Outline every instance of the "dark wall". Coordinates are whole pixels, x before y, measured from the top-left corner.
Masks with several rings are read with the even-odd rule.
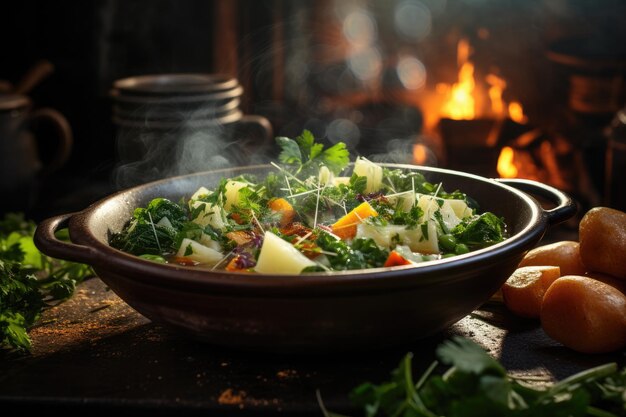
[[[111,121],[111,103],[107,93],[114,79],[140,74],[177,72],[210,72],[223,69],[226,53],[235,57],[228,62],[246,89],[244,111],[268,116],[278,133],[293,134],[325,108],[329,101],[318,100],[322,93],[319,81],[334,77],[335,68],[325,71],[324,63],[316,60],[327,49],[337,46],[330,35],[342,32],[332,20],[334,4],[332,0],[87,0],[46,1],[42,0],[22,0],[3,4],[0,33],[6,47],[1,59],[0,78],[15,83],[39,59],[48,59],[56,70],[29,93],[38,107],[49,106],[60,110],[68,119],[74,131],[75,145],[70,161],[56,177],[61,182],[72,176],[82,186],[108,181],[115,162],[115,133]],[[454,82],[455,44],[462,35],[471,39],[477,57],[482,60],[485,72],[494,68],[510,83],[509,94],[521,100],[531,116],[545,123],[556,115],[549,62],[544,55],[548,42],[561,36],[579,34],[601,38],[607,50],[623,50],[626,43],[626,2],[619,0],[526,0],[420,0],[433,10],[431,35],[412,43],[399,39],[391,24],[393,6],[409,0],[371,0],[361,2],[376,18],[385,65],[393,60],[393,54],[401,49],[416,54],[426,64],[431,88],[437,81]],[[336,78],[337,86],[345,89],[344,78]],[[485,27],[490,35],[486,38],[480,35]]]
[[[49,60],[54,66],[54,72],[33,89],[30,94],[36,106],[48,106],[56,108],[66,116],[74,131],[75,145],[71,160],[64,170],[100,178],[106,177],[114,158],[114,135],[110,121],[110,102],[108,94],[112,82],[116,79],[139,74],[169,72],[208,72],[212,71],[213,59],[213,2],[190,0],[181,2],[164,0],[120,1],[112,0],[90,1],[72,0],[60,2],[37,0],[5,3],[3,15],[8,21],[0,25],[1,37],[14,43],[10,53],[3,53],[0,77],[15,84],[40,59]]]

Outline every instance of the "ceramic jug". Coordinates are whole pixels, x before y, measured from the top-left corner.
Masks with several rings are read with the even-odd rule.
[[[66,162],[71,150],[73,141],[72,131],[68,122],[62,114],[52,108],[44,108],[33,110],[31,100],[25,95],[0,95],[0,192],[15,192],[31,185],[36,178],[49,174],[59,168]],[[58,141],[54,154],[41,159],[39,152],[38,140],[42,140],[35,135],[32,128],[35,123],[45,123],[53,127]]]

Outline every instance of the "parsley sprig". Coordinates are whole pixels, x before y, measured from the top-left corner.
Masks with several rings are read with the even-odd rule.
[[[283,137],[277,137],[276,140],[281,149],[278,159],[284,164],[291,167],[294,175],[300,178],[306,178],[311,175],[317,175],[321,166],[326,166],[333,174],[338,174],[347,167],[350,159],[349,151],[343,142],[339,142],[328,148],[324,149],[324,144],[316,142],[312,133],[305,129],[299,136],[294,139]]]
[[[547,387],[531,387],[508,375],[504,367],[475,343],[465,338],[455,337],[439,346],[437,354],[442,363],[451,366],[441,374],[434,374],[439,362],[433,363],[415,383],[412,368],[412,354],[408,352],[391,375],[391,379],[380,384],[366,383],[360,385],[351,392],[350,397],[354,404],[363,409],[365,416],[466,417],[617,417],[626,415],[626,368],[619,370],[615,362],[588,369]],[[320,401],[322,411],[326,417],[339,417],[339,415],[328,411]]]
[[[85,278],[93,274],[91,268],[87,265],[53,259],[39,252],[32,241],[36,225],[31,221],[25,220],[23,214],[9,213],[0,222],[0,348],[25,351],[31,349],[31,341],[27,331],[38,321],[43,310],[70,297],[74,292],[75,286]],[[62,239],[66,237],[62,232],[58,237]]]

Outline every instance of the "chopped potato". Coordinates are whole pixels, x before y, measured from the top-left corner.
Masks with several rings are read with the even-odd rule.
[[[356,159],[354,165],[354,169],[353,171],[356,175],[367,178],[367,183],[365,191],[367,193],[372,193],[380,190],[382,184],[383,172],[383,168],[379,165],[370,161],[362,157]]]
[[[290,243],[270,232],[266,232],[264,238],[255,269],[256,272],[268,274],[300,274],[302,270],[308,267],[318,265],[308,258],[299,251]]]
[[[176,255],[177,257],[190,259],[201,264],[210,265],[216,265],[224,256],[221,252],[203,245],[193,240],[186,238],[181,241],[181,245]]]

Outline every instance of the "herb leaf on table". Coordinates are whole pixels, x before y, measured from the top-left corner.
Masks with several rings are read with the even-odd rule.
[[[74,293],[75,285],[94,273],[88,265],[53,259],[43,254],[34,246],[33,237],[36,226],[34,222],[25,220],[23,214],[9,212],[0,222],[0,348],[27,350],[31,349],[31,341],[27,331],[38,321],[43,310],[70,297]],[[67,238],[61,230],[57,237],[61,239]]]
[[[436,361],[423,373],[418,382],[414,382],[411,363],[413,356],[410,352],[404,357],[397,368],[391,372],[391,379],[380,384],[364,383],[351,390],[350,399],[368,417],[380,416],[451,417],[587,417],[617,417],[626,415],[626,367],[620,370],[614,362],[586,370],[547,387],[533,387],[525,385],[508,375],[504,367],[472,341],[456,336],[439,346],[436,353],[442,363],[450,366],[445,372],[436,374],[432,371],[439,366]],[[320,405],[325,416],[333,416],[323,405],[320,398]]]

